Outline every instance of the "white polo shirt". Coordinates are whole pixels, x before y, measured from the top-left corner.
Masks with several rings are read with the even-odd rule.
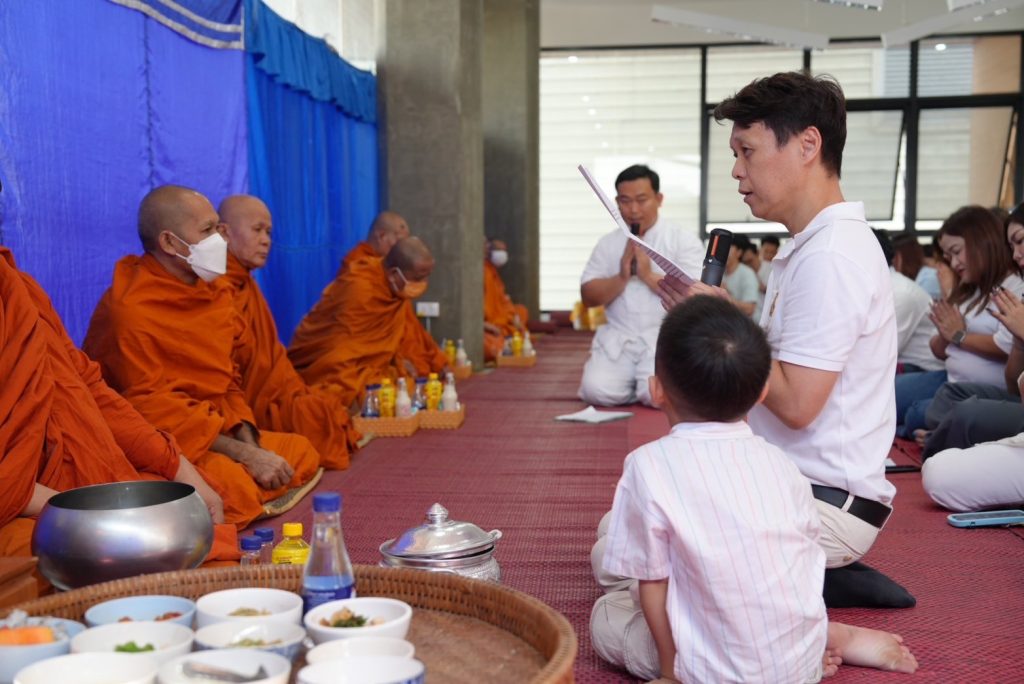
[[[864,218],[862,202],[842,202],[823,209],[803,230],[783,246],[774,260],[761,319],[775,360],[840,374],[819,416],[803,430],[789,429],[762,404],[752,408],[748,419],[754,432],[782,449],[812,482],[846,490],[856,495],[890,504],[896,488],[885,479],[884,463],[892,443],[896,425],[894,380],[897,352],[897,333],[888,266],[879,244]]]
[[[946,349],[947,356],[946,365],[949,382],[962,383],[977,383],[993,385],[1002,388],[1006,386],[1004,373],[1006,360],[997,360],[985,357],[951,344]],[[964,316],[966,332],[970,334],[991,335],[996,346],[1008,355],[1012,347],[1013,335],[988,310],[995,305],[990,302],[987,307],[979,309],[975,307],[978,297],[977,295],[969,301],[960,305],[959,309]],[[1017,274],[1010,274],[1001,282],[1001,286],[1019,297],[1024,293],[1024,281]]]
[[[898,363],[912,364],[925,371],[944,370],[945,362],[935,357],[931,350],[930,340],[938,331],[929,318],[932,300],[926,291],[914,281],[890,267],[891,286],[893,293],[898,335]]]

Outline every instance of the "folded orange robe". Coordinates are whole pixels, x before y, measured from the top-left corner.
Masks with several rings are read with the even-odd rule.
[[[339,392],[346,404],[360,397],[365,385],[386,377],[406,377],[405,360],[415,367],[417,375],[442,371],[448,359],[417,318],[410,300],[397,297],[391,290],[380,257],[353,260],[323,292],[321,298],[304,320],[308,325],[301,335],[298,331],[287,353],[300,374],[310,385],[327,387]]]
[[[83,349],[100,363],[106,381],[117,390],[152,424],[173,434],[185,454],[203,473],[224,500],[225,520],[243,528],[262,514],[262,504],[313,478],[321,458],[307,439],[298,435],[265,431],[260,434],[261,446],[282,456],[294,469],[294,477],[285,487],[269,490],[260,487],[241,464],[210,449],[218,435],[230,435],[244,422],[260,427],[244,397],[233,353],[246,329],[234,306],[230,285],[224,282],[185,284],[172,275],[151,255],[123,257],[115,266],[112,286],[103,295],[92,317]]]
[[[505,286],[497,268],[489,261],[484,261],[484,322],[495,325],[503,331],[501,336],[485,330],[485,360],[493,360],[500,354],[504,344],[504,338],[513,334],[515,327],[515,316],[519,316],[521,325],[525,326],[528,314],[525,307],[513,304],[507,293]]]
[[[143,479],[172,479],[178,472],[180,449],[171,435],[154,429],[132,406],[103,382],[99,367],[74,346],[44,290],[30,277],[17,269],[10,251],[0,246],[0,379],[0,507],[0,555],[30,555],[31,537],[35,520],[18,516],[28,503],[36,482],[59,492],[82,486]],[[238,559],[235,527],[219,524],[215,530],[215,543],[207,560]]]
[[[321,465],[330,469],[346,469],[360,435],[351,424],[348,411],[337,395],[310,388],[294,369],[278,336],[276,326],[268,305],[251,273],[233,255],[229,254],[227,274],[221,279],[233,286],[235,308],[245,321],[247,333],[235,351],[235,360],[240,367],[242,391],[259,427],[273,430],[298,433],[309,439],[321,456]]]

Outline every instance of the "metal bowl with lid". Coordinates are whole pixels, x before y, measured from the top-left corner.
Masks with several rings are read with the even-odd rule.
[[[397,538],[385,541],[379,548],[383,557],[381,565],[387,567],[406,567],[438,572],[450,572],[473,578],[500,581],[500,569],[493,555],[496,543],[503,534],[498,530],[486,532],[476,525],[468,522],[453,521],[448,519],[449,512],[439,503],[434,503],[426,513],[426,523],[409,529]]]

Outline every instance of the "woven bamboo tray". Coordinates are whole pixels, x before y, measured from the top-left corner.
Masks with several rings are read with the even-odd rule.
[[[419,427],[422,429],[457,429],[462,425],[465,419],[466,407],[465,403],[460,403],[458,411],[441,411],[437,410],[433,411],[423,410],[418,412],[419,420]]]
[[[453,366],[452,371],[455,379],[461,381],[470,378],[473,372],[473,368],[470,364],[465,366]]]
[[[496,583],[470,579],[454,574],[360,565],[355,567],[359,596],[386,596],[405,601],[415,608],[408,638],[416,647],[416,657],[427,665],[427,682],[451,684],[504,683],[561,684],[573,682],[573,664],[577,649],[576,635],[565,617],[537,599]],[[94,585],[26,602],[14,607],[33,615],[45,615],[82,620],[86,610],[97,603],[119,597],[152,594],[183,596],[194,600],[210,592],[239,587],[272,587],[297,592],[301,587],[301,566],[258,565],[213,568],[152,574]],[[292,680],[305,661],[301,655],[293,668]],[[0,619],[6,616],[11,609],[0,609]]]
[[[377,437],[408,437],[415,433],[420,425],[418,415],[414,414],[413,416],[400,418],[396,417],[380,418],[368,418],[358,415],[353,417],[353,423],[356,429],[364,434],[372,434]]]
[[[535,365],[537,358],[536,354],[528,356],[513,356],[499,355],[497,358],[497,367],[531,367]]]

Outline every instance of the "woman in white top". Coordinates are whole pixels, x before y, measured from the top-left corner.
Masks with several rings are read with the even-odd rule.
[[[926,408],[939,387],[946,382],[964,382],[1003,386],[1003,375],[1008,353],[1012,345],[1012,336],[989,311],[991,293],[998,285],[1018,295],[1024,292],[1024,284],[1013,261],[1001,221],[985,207],[973,205],[960,208],[944,222],[937,236],[943,257],[958,279],[948,299],[934,303],[930,317],[939,332],[931,340],[932,354],[946,362],[946,371],[904,374],[896,377],[897,422],[901,425],[897,433],[909,438],[915,429],[924,428]]]

